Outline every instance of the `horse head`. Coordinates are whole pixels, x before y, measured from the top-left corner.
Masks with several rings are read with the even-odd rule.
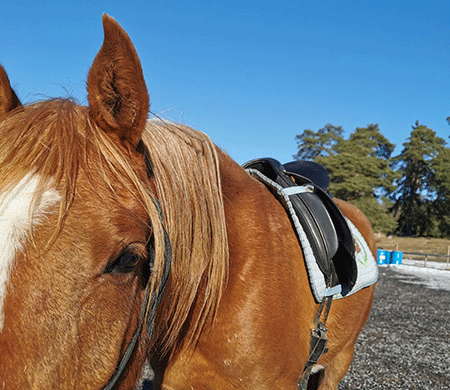
[[[0,389],[62,388],[67,389],[103,389],[112,378],[124,354],[129,354],[129,363],[117,379],[120,388],[133,388],[148,351],[149,336],[142,325],[155,303],[151,300],[160,286],[165,264],[165,237],[146,150],[141,140],[148,114],[149,100],[140,62],[135,49],[128,36],[115,20],[105,15],[103,19],[104,42],[90,69],[87,85],[89,106],[85,108],[68,99],[53,99],[22,106],[11,86],[5,71],[0,66],[0,238],[2,247],[0,261]],[[130,343],[137,344],[127,352]]]

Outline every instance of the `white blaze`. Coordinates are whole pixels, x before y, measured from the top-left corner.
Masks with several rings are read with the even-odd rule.
[[[39,223],[48,211],[51,206],[60,200],[60,195],[55,189],[51,189],[44,192],[35,207],[31,215],[30,213],[33,197],[39,182],[39,175],[28,174],[9,192],[0,195],[0,332],[2,331],[4,320],[4,302],[6,295],[7,285],[17,252],[22,249],[29,231],[31,227]]]

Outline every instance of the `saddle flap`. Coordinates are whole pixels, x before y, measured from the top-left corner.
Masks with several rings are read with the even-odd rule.
[[[318,197],[326,209],[328,215],[331,219],[337,235],[338,247],[332,259],[337,276],[341,284],[344,286],[343,295],[345,295],[345,290],[346,288],[349,292],[355,284],[357,277],[357,270],[355,256],[355,246],[350,229],[341,211],[328,193],[319,187],[315,187],[315,193]],[[304,182],[305,178],[304,177],[290,172],[286,173],[299,185]],[[322,227],[326,230],[326,224]]]
[[[309,242],[318,266],[324,275],[330,287],[339,284],[343,285],[343,292],[351,290],[356,280],[357,275],[354,244],[350,231],[344,217],[337,206],[323,188],[316,185],[306,176],[291,172],[286,172],[286,167],[299,167],[295,164],[288,164],[284,166],[276,160],[269,158],[253,160],[243,165],[244,169],[255,169],[284,189],[296,186],[309,188],[309,190],[299,192],[293,191],[294,196],[290,195],[289,200],[304,230]],[[323,176],[321,183],[324,187],[326,181],[323,174],[324,168],[318,169],[317,164],[313,163],[312,167]],[[287,209],[284,199],[275,193]],[[315,173],[309,174],[314,180]]]

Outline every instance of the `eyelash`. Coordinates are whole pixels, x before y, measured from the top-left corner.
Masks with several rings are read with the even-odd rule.
[[[104,271],[105,274],[110,273],[115,273],[124,274],[133,272],[138,264],[139,264],[140,258],[138,255],[129,250],[125,250],[125,251],[121,253],[118,257],[109,262]]]

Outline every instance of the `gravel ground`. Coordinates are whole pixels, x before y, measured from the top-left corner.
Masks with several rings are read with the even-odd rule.
[[[380,269],[379,280],[377,284],[371,314],[356,344],[354,359],[349,371],[339,386],[339,390],[369,389],[432,390],[450,390],[450,291],[443,289],[432,289],[421,284],[421,279],[400,272],[394,268],[385,267]]]

